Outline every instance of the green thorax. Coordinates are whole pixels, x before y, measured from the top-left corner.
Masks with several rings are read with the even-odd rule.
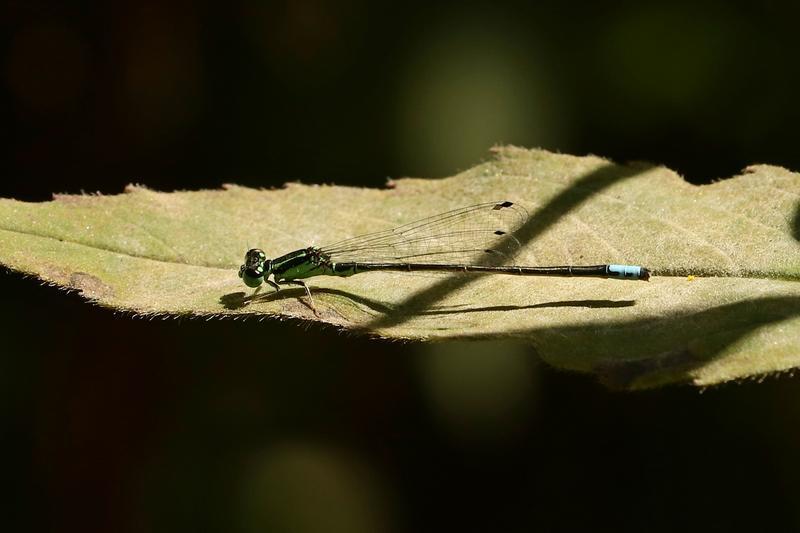
[[[322,275],[335,275],[339,276],[351,274],[355,272],[340,272],[334,271],[334,266],[329,257],[318,249],[313,247],[293,251],[272,261],[272,272],[276,280],[290,280],[306,278]]]

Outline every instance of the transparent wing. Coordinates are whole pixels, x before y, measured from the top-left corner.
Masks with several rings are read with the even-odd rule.
[[[479,261],[484,264],[501,264],[513,256],[521,246],[513,234],[528,218],[528,212],[520,205],[507,201],[483,203],[443,213],[391,229],[350,238],[320,249],[335,262],[382,262],[456,264],[473,264]]]

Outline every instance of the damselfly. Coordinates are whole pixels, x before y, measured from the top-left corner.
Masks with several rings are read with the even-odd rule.
[[[312,246],[294,251],[274,259],[268,259],[264,251],[256,248],[247,251],[238,275],[248,287],[259,288],[265,282],[279,292],[281,285],[298,285],[304,287],[310,299],[312,294],[301,279],[324,275],[345,277],[364,272],[384,271],[413,272],[430,271],[535,276],[586,277],[648,281],[650,274],[647,268],[638,266],[610,264],[585,266],[511,266],[506,264],[520,250],[521,245],[515,234],[528,218],[527,211],[519,205],[509,201],[483,203],[450,211],[391,229],[357,236],[323,247]]]

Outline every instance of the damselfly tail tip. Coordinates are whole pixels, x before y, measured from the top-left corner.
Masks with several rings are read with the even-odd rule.
[[[646,268],[642,267],[640,273],[640,279],[645,281],[649,281],[650,277],[650,271]]]

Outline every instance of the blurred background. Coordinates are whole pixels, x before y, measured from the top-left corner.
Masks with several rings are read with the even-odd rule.
[[[141,321],[119,316],[10,272],[1,272],[3,349],[0,353],[0,430],[3,474],[2,527],[9,531],[293,531],[472,531],[800,529],[800,390],[797,379],[785,378],[698,390],[682,387],[632,394],[608,391],[586,376],[561,373],[540,364],[530,347],[513,343],[385,344],[339,334],[330,329],[264,322]],[[164,2],[149,0],[106,2],[8,1],[0,2],[0,196],[43,202],[54,192],[116,194],[132,181],[160,190],[215,188],[228,181],[262,188],[292,181],[382,187],[388,177],[445,177],[486,159],[491,145],[502,143],[665,164],[696,184],[732,176],[750,163],[772,163],[800,171],[797,129],[800,120],[797,3],[773,1],[738,5],[728,2],[610,3],[520,2],[437,2],[296,1]]]

